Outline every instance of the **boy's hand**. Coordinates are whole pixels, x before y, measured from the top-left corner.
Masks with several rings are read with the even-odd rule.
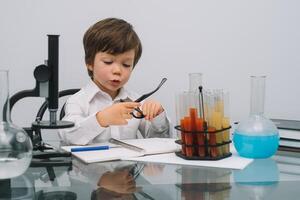
[[[153,163],[147,163],[144,168],[143,173],[148,176],[160,176],[162,173],[164,169],[165,165],[161,164]]]
[[[132,118],[132,115],[129,113],[133,112],[134,108],[139,107],[140,105],[140,103],[134,102],[123,102],[121,103],[117,103],[110,106],[101,111],[99,111],[96,115],[97,120],[99,124],[103,127],[107,127],[110,125],[124,125],[128,123],[127,120]]]
[[[126,194],[134,193],[136,190],[136,185],[135,181],[131,175],[130,174],[128,170],[123,170],[125,171],[108,172],[104,174],[103,175],[99,180],[97,185],[106,189],[117,193]]]
[[[158,101],[154,100],[147,100],[143,103],[142,108],[143,114],[145,115],[145,119],[150,121],[165,110],[163,108],[162,106]]]

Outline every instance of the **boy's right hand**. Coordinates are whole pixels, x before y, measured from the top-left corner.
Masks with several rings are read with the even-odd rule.
[[[107,127],[111,125],[124,125],[128,124],[128,121],[127,120],[132,118],[132,115],[129,113],[133,112],[134,108],[136,108],[140,106],[140,103],[134,102],[124,102],[120,103],[117,103],[110,106],[101,111],[99,111],[96,115],[97,120],[99,124],[103,127]]]
[[[136,187],[136,183],[134,179],[127,169],[123,171],[119,171],[109,172],[104,173],[100,179],[99,180],[97,185],[110,191],[123,194],[130,194],[135,192],[137,188]]]

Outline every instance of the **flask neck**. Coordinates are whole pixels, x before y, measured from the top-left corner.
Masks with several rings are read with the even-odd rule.
[[[189,92],[198,93],[199,93],[199,86],[202,86],[202,73],[189,73]]]
[[[250,115],[263,115],[264,113],[265,92],[265,82],[266,76],[251,76],[251,96],[250,103],[251,101],[250,108]]]
[[[9,88],[8,71],[6,70],[0,70],[0,107],[0,123],[7,122],[10,120],[10,116],[9,99]]]

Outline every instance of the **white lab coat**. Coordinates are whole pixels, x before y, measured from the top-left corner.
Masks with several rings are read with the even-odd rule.
[[[67,145],[83,145],[108,141],[108,139],[112,137],[118,139],[131,139],[138,138],[139,132],[144,138],[151,137],[169,137],[171,134],[170,122],[166,115],[165,111],[158,115],[150,122],[143,119],[137,119],[133,118],[129,120],[127,125],[112,126],[106,127],[101,127],[97,121],[96,117],[96,113],[120,100],[128,98],[134,100],[138,98],[138,95],[122,87],[118,95],[114,100],[106,93],[99,89],[99,88],[92,80],[78,92],[70,97],[67,101],[65,108],[65,116],[63,120],[71,121],[75,123],[75,127],[59,130],[59,135],[63,143]]]

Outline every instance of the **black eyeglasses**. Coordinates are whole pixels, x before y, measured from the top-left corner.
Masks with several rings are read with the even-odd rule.
[[[145,166],[144,164],[139,164],[137,163],[133,165],[129,171],[129,172],[132,176],[134,179],[134,180],[137,179],[137,178],[143,170]]]
[[[153,94],[160,89],[163,84],[167,81],[167,78],[163,78],[157,88],[150,92],[143,95],[134,101],[135,102],[140,102],[147,98]],[[130,113],[134,118],[141,119],[145,117],[145,116],[140,108],[135,108],[133,112]],[[121,99],[120,102],[124,102],[126,101]]]

